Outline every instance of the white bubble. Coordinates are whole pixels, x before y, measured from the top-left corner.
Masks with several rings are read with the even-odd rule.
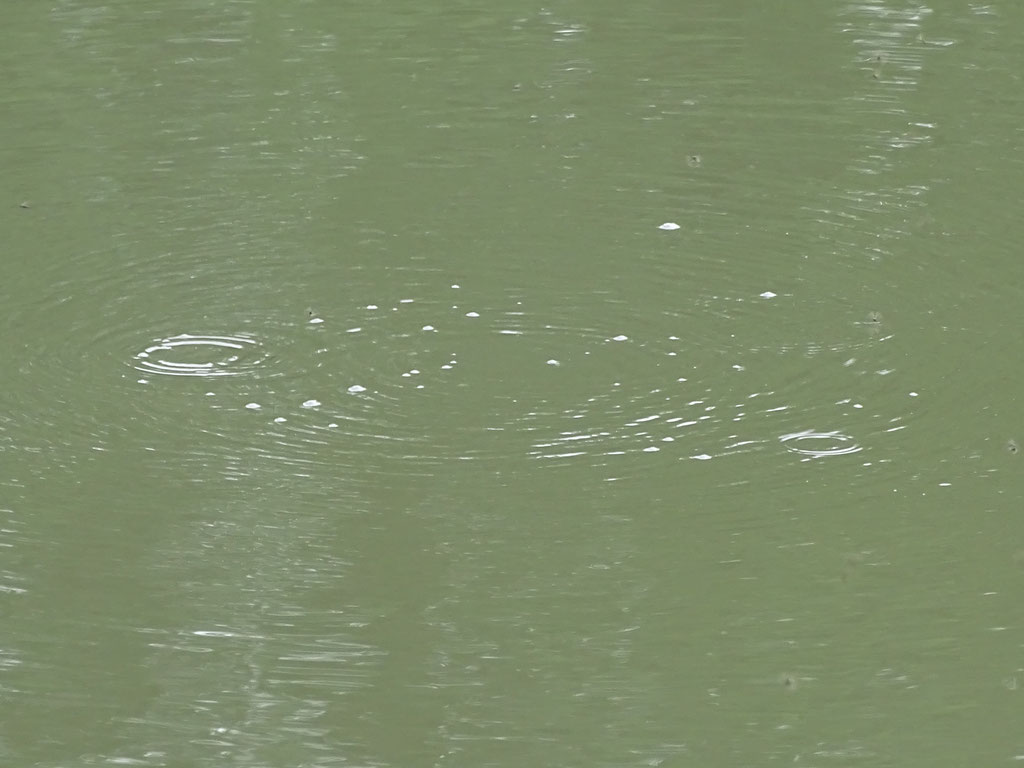
[[[672,231],[680,229],[680,225],[674,222],[666,222],[657,227],[661,230],[668,231]]]
[[[560,366],[560,362],[558,360],[554,359],[550,359],[546,361],[547,365],[554,366]]]
[[[280,424],[280,423],[284,423],[288,420],[284,417],[279,417],[281,416],[274,418],[274,422]]]
[[[480,315],[476,312],[472,311],[466,313],[466,317],[474,318],[478,318]]]
[[[623,341],[628,340],[628,336],[619,334],[611,339],[614,341]]]
[[[320,324],[324,322],[325,321],[321,318],[317,317],[311,317],[308,322],[311,324]]]
[[[760,294],[760,297],[767,299],[774,298],[778,295],[771,291],[765,291]]]
[[[333,429],[338,427],[338,424],[333,422],[331,423],[327,424],[328,428]]]
[[[643,449],[643,452],[659,452],[660,450],[661,449],[656,446],[648,446]]]
[[[360,385],[356,384],[349,387],[347,392],[354,393],[358,393],[365,392],[366,388]]]
[[[405,298],[407,299],[400,299],[399,303],[403,304],[408,303],[413,303],[414,300],[410,298]]]
[[[430,325],[426,325],[422,327],[423,332],[424,331],[435,331],[435,330],[434,326]]]
[[[361,331],[361,327],[354,327],[346,330],[347,333],[357,333]]]
[[[452,284],[451,287],[453,289],[459,289],[461,286],[458,284]]]
[[[302,403],[302,407],[309,408],[313,408],[321,406],[321,402],[315,399],[308,399]]]
[[[379,308],[378,305],[372,304],[366,305],[366,309],[371,310],[375,310]]]
[[[250,402],[245,405],[245,408],[253,410],[257,410],[263,407],[259,404],[254,402]]]

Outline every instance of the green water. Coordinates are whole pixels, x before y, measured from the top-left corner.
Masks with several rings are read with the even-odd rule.
[[[494,4],[153,2],[12,4],[0,48],[0,232],[0,382],[0,764],[14,766],[374,766],[993,765],[1024,759],[1024,682],[1021,345],[1024,266],[1019,257],[1021,13],[1014,4],[787,3]]]

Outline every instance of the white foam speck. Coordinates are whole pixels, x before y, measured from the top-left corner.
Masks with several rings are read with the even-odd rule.
[[[450,364],[443,364],[441,367],[442,370],[448,370],[452,369],[453,366]]]
[[[356,384],[349,387],[347,392],[354,393],[358,393],[365,392],[366,388],[360,385]]]
[[[777,294],[771,291],[765,291],[760,294],[760,297],[767,299],[776,298]]]
[[[245,408],[253,410],[257,410],[263,407],[259,404],[254,402],[250,402],[245,405]]]
[[[321,406],[321,402],[315,399],[308,399],[302,403],[302,406],[306,408],[313,408]]]
[[[911,397],[917,397],[919,396],[917,392],[913,392],[913,391],[909,393],[910,398]]]
[[[628,336],[619,334],[611,339],[614,341],[623,341],[628,340]]]
[[[372,304],[366,305],[366,309],[371,310],[375,310],[379,308],[378,305]]]
[[[320,324],[324,322],[325,321],[321,318],[317,317],[312,317],[309,321],[310,324]]]
[[[550,359],[546,361],[547,365],[554,366],[559,366],[560,364],[559,360],[554,359]]]
[[[356,333],[362,331],[361,327],[354,327],[346,330],[347,333]]]
[[[699,460],[709,460],[713,458],[711,455],[705,454],[699,454],[691,457],[691,458]]]
[[[451,287],[453,289],[459,289],[461,285],[457,284],[452,284]]]
[[[466,313],[466,317],[474,318],[478,318],[479,317],[479,313],[472,311]]]
[[[280,423],[284,423],[288,420],[284,417],[279,417],[281,416],[274,418],[274,422],[280,424]]]
[[[409,303],[413,303],[414,299],[400,299],[399,303],[404,304]]]
[[[423,332],[424,331],[435,331],[435,330],[434,326],[430,325],[426,325],[422,327]]]
[[[648,446],[643,449],[643,452],[659,452],[660,450],[661,449],[656,446]]]
[[[672,231],[680,229],[680,225],[674,222],[666,222],[657,227],[661,230],[668,231]]]
[[[333,429],[338,427],[338,424],[332,422],[327,425],[328,427],[329,428]]]

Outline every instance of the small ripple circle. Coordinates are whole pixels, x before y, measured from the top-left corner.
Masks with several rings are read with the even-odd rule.
[[[796,453],[813,458],[821,458],[856,453],[862,450],[861,446],[856,443],[852,437],[838,432],[817,432],[813,430],[801,431],[780,436],[779,440],[784,444],[787,449]]]
[[[250,373],[266,360],[267,356],[256,339],[244,335],[232,336],[180,334],[157,340],[134,356],[134,366],[137,370],[152,374],[173,376],[206,377],[239,376]]]

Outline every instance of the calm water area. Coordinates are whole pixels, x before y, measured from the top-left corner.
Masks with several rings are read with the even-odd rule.
[[[311,767],[999,766],[1024,760],[1024,341],[1023,334],[1024,4],[871,0],[556,2],[58,1],[6,4],[0,53],[0,766]]]

